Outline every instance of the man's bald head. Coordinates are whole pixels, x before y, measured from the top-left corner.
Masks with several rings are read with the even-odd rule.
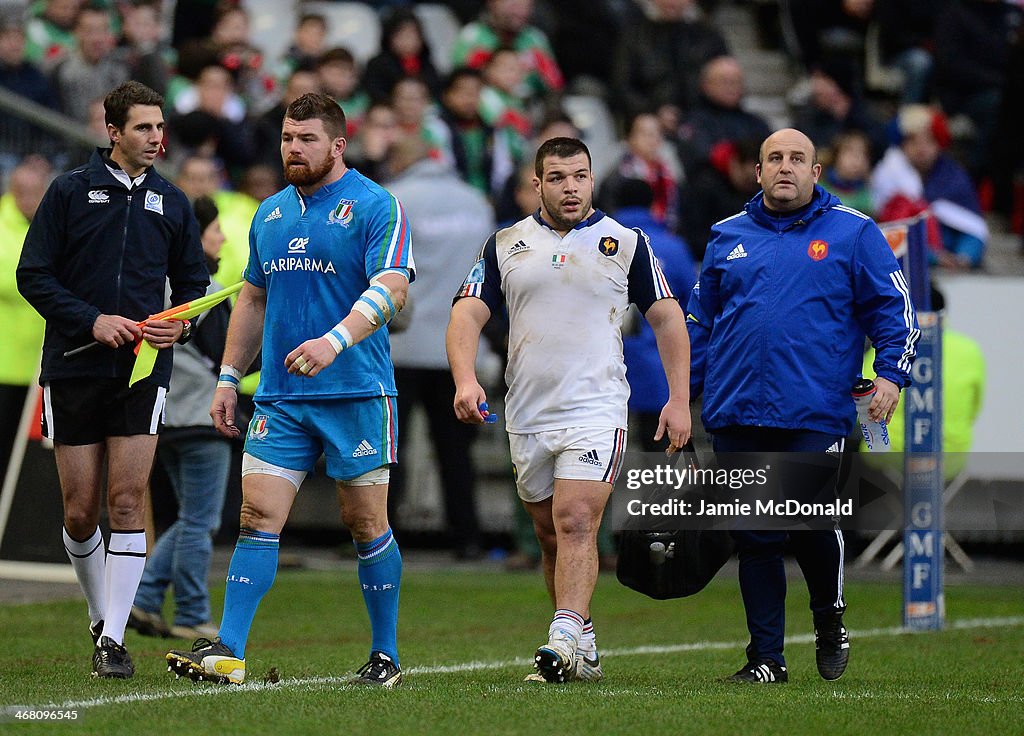
[[[51,173],[51,167],[43,158],[35,156],[31,156],[12,170],[9,183],[9,190],[14,200],[16,207],[27,220],[32,219],[46,191]]]
[[[821,172],[821,166],[817,162],[815,146],[811,140],[799,130],[787,128],[775,132],[762,143],[756,168],[758,180],[764,194],[764,203],[770,209],[777,212],[792,212],[808,204],[814,196],[814,188]]]

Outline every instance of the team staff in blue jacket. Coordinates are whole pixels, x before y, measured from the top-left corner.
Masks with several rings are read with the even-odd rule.
[[[135,671],[123,642],[125,627],[145,562],[144,504],[171,368],[171,345],[188,336],[184,322],[157,320],[138,328],[137,322],[163,310],[166,280],[170,281],[174,305],[203,296],[209,281],[195,217],[185,195],[152,169],[163,139],[163,97],[139,82],[126,82],[109,93],[103,103],[112,148],[95,152],[89,164],[58,177],[44,196],[28,231],[17,271],[19,291],[46,321],[41,379],[44,390],[43,432],[54,444],[64,503],[64,543],[88,603],[94,647],[92,672],[99,677],[129,678]],[[134,360],[132,344],[141,337],[160,350],[153,376],[129,389],[128,382]],[[111,532],[107,553],[98,527],[104,458],[108,466],[107,496]],[[72,360],[63,360],[64,351],[94,340],[102,345]]]
[[[762,190],[741,212],[714,225],[700,276],[688,303],[688,325],[692,346],[691,395],[704,395],[702,418],[717,452],[842,452],[844,438],[851,432],[855,412],[849,391],[859,374],[865,334],[876,347],[877,393],[869,409],[873,419],[890,419],[898,403],[901,388],[910,384],[909,374],[919,333],[907,286],[897,261],[874,222],[816,185],[821,170],[812,141],[800,131],[784,128],[763,142],[756,171]],[[729,679],[742,682],[785,682],[789,677],[783,655],[785,582],[782,552],[787,539],[807,581],[815,627],[818,671],[826,681],[841,677],[848,660],[849,637],[843,625],[843,535],[838,530],[780,531],[735,531],[740,563],[740,584],[751,638],[747,664]]]

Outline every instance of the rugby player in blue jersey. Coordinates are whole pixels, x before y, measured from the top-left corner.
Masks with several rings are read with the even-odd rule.
[[[171,671],[197,680],[237,683],[244,681],[246,641],[260,600],[271,587],[277,567],[279,536],[301,483],[323,453],[329,475],[336,480],[342,520],[352,534],[359,560],[359,577],[373,635],[369,660],[359,669],[353,682],[390,688],[401,682],[396,636],[402,558],[387,519],[388,465],[397,458],[396,395],[386,323],[403,307],[414,272],[410,231],[400,203],[386,190],[345,165],[345,116],[339,105],[322,94],[307,94],[290,103],[282,124],[281,153],[288,187],[262,202],[250,230],[250,255],[242,291],[232,314],[218,387],[210,411],[217,429],[229,437],[240,434],[235,419],[237,381],[263,347],[263,362],[254,415],[247,431],[243,460],[241,530],[228,573],[223,620],[215,640],[198,639],[190,651],[171,651],[167,656]]]

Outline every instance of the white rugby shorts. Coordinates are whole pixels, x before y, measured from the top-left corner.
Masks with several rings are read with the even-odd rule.
[[[532,503],[543,501],[552,496],[554,489],[554,479],[598,481],[614,484],[621,469],[626,447],[626,429],[579,427],[528,434],[509,434],[511,457],[514,467],[518,495],[525,501]]]

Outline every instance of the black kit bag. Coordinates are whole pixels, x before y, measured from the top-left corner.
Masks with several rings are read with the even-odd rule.
[[[620,532],[618,544],[617,578],[623,585],[654,599],[661,600],[691,596],[703,590],[733,554],[735,545],[729,531],[722,529],[686,529],[666,531],[640,531],[627,529]],[[683,450],[684,454],[683,462],[696,465],[697,460],[692,445],[688,444]]]

